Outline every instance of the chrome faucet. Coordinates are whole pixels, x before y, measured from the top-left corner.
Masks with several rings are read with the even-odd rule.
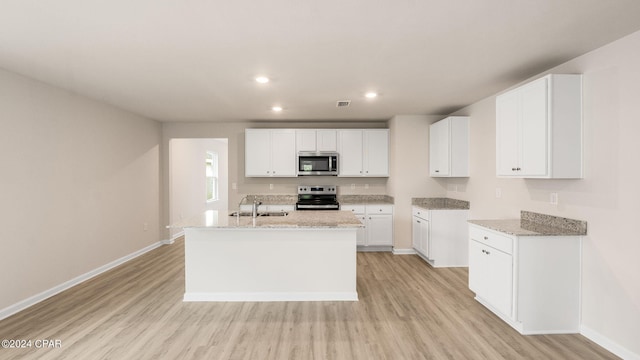
[[[247,199],[247,194],[240,199],[240,200],[238,204],[236,214],[239,219],[241,211],[241,206],[243,202],[243,201]]]
[[[252,217],[255,218],[257,217],[258,211],[258,207],[263,203],[259,201],[257,201],[257,196],[254,196],[254,200],[252,208]]]

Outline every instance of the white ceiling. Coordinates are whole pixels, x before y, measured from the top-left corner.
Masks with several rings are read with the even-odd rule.
[[[387,119],[397,114],[445,114],[481,99],[556,65],[640,29],[640,1],[634,0],[228,0],[0,0],[0,67],[162,121],[289,120],[370,120]],[[260,85],[252,79],[260,74],[272,77],[270,84]],[[352,99],[350,108],[336,108],[335,101]],[[371,89],[381,94],[374,100],[364,99],[364,93]],[[286,109],[277,115],[268,110],[276,103]]]

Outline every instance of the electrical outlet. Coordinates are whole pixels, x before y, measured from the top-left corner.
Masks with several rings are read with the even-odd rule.
[[[558,203],[558,193],[550,193],[550,204],[555,205],[559,204]]]
[[[269,189],[272,190],[274,189],[274,184],[269,184]]]
[[[148,231],[148,223],[146,222],[144,223],[143,224],[143,231]]]
[[[501,198],[502,194],[501,188],[496,188],[495,191],[495,197],[497,198]]]
[[[369,184],[365,184],[364,187],[364,189],[369,189]]]
[[[235,182],[232,183],[232,188],[233,190],[237,190],[237,183]]]

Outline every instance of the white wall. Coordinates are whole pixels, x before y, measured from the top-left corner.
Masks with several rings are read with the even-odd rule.
[[[206,210],[228,210],[228,139],[172,139],[170,143],[170,213],[170,223],[186,218],[200,214]],[[206,202],[205,156],[208,151],[218,153],[219,191],[219,199],[211,202]],[[182,232],[178,229],[172,229],[171,237]]]
[[[0,69],[0,220],[0,290],[0,311],[28,298],[159,241],[160,188],[159,167],[161,128],[158,122],[139,117]],[[148,230],[144,232],[144,223],[148,223]]]
[[[584,238],[582,263],[582,316],[583,332],[593,338],[601,337],[613,347],[620,346],[622,355],[640,357],[640,261],[640,234],[638,226],[640,217],[640,168],[638,158],[640,151],[640,32],[639,32],[548,71],[552,73],[584,73],[584,148],[585,178],[581,180],[544,180],[498,179],[495,174],[495,97],[487,98],[456,113],[471,116],[471,177],[467,180],[451,180],[446,187],[460,184],[462,191],[449,191],[448,196],[471,201],[471,219],[517,218],[520,210],[528,210],[588,221],[588,235]],[[549,204],[550,192],[559,193],[559,202],[557,206]],[[502,198],[495,199],[496,187],[502,188]]]
[[[434,122],[445,117],[443,116],[397,115],[389,121],[389,125],[391,136],[390,152],[391,156],[390,178],[388,184],[388,194],[394,197],[394,249],[399,250],[407,250],[412,249],[412,226],[411,197],[444,197],[446,192],[446,185],[444,180],[437,178],[430,178],[429,173],[429,125]]]

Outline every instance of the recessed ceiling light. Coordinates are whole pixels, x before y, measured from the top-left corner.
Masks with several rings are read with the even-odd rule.
[[[272,109],[272,111],[277,112],[279,112],[283,110],[284,109],[280,106],[273,106]]]
[[[369,92],[365,94],[365,97],[371,99],[377,97],[378,94],[374,92]]]
[[[264,76],[260,76],[255,78],[255,81],[262,84],[267,83],[269,82],[269,78],[268,78]]]

